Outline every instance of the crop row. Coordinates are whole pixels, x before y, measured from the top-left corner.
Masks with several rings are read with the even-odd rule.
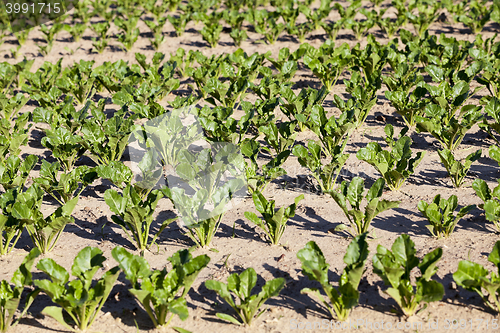
[[[36,249],[32,250],[14,273],[11,283],[2,279],[2,294],[0,331],[5,332],[11,327],[16,325],[29,308],[40,292],[46,293],[57,306],[46,306],[41,313],[52,317],[68,329],[74,330],[73,325],[83,331],[91,326],[107,299],[122,270],[129,284],[129,291],[137,300],[148,314],[155,327],[167,326],[176,314],[182,321],[189,317],[186,297],[201,270],[211,261],[207,255],[201,255],[193,258],[189,250],[180,250],[167,260],[171,263],[172,269],[152,270],[144,258],[130,253],[122,247],[113,248],[112,255],[119,265],[104,272],[99,280],[94,281],[95,275],[102,267],[106,259],[99,248],[86,247],[78,253],[71,268],[71,274],[76,278],[69,281],[70,276],[66,269],[49,258],[41,259],[35,267],[50,278],[33,280],[31,272],[33,263],[41,253]],[[420,259],[416,255],[415,245],[408,235],[403,234],[396,239],[390,250],[379,245],[373,259],[373,270],[389,288],[385,292],[394,298],[400,308],[396,311],[411,317],[422,305],[441,300],[444,295],[443,285],[432,279],[438,269],[437,265],[443,254],[442,248],[436,248]],[[318,281],[327,296],[326,301],[318,289],[304,288],[300,292],[314,295],[327,307],[332,318],[341,321],[347,320],[351,311],[359,302],[358,286],[364,273],[369,251],[365,233],[354,238],[348,246],[344,259],[345,265],[337,289],[330,282],[328,276],[329,265],[326,261],[321,250],[313,240],[296,254],[302,263],[302,273],[312,281]],[[228,277],[227,284],[214,280],[205,281],[206,288],[214,291],[234,309],[234,313],[216,313],[220,319],[239,325],[249,325],[265,311],[260,308],[270,298],[279,295],[285,284],[285,278],[276,278],[266,282],[258,294],[252,293],[257,281],[257,274],[252,267],[239,274],[235,272]],[[497,268],[498,272],[489,272],[479,264],[465,260],[460,262],[457,270],[453,275],[455,281],[464,289],[477,292],[488,306],[495,311],[500,311],[500,295],[498,291],[500,267],[500,241],[495,244],[488,258]],[[33,289],[26,298],[23,312],[14,321],[14,315],[19,305],[25,287]],[[417,266],[421,274],[416,278],[416,283],[412,283],[410,272]],[[171,327],[182,333],[187,331],[179,327]]]
[[[202,22],[204,27],[199,31],[203,38],[211,47],[216,47],[223,31],[227,31],[237,47],[248,37],[247,30],[260,34],[265,42],[273,44],[285,30],[302,44],[309,34],[322,28],[331,40],[335,40],[340,29],[350,29],[358,40],[364,38],[374,26],[378,26],[390,40],[401,29],[411,24],[418,35],[422,36],[441,15],[447,12],[453,21],[463,23],[475,34],[480,33],[488,22],[500,22],[500,6],[498,1],[458,1],[415,0],[409,1],[393,0],[390,6],[383,8],[380,0],[370,0],[373,6],[370,10],[362,6],[361,0],[352,1],[345,7],[330,0],[322,0],[318,8],[313,8],[311,0],[302,2],[290,0],[268,1],[189,1],[185,3],[178,0],[159,2],[155,0],[143,1],[84,0],[77,2],[73,12],[70,24],[65,24],[68,14],[56,18],[51,26],[41,25],[41,29],[45,42],[38,44],[42,56],[49,53],[58,34],[63,29],[68,31],[76,43],[87,29],[91,29],[97,37],[93,37],[94,50],[100,53],[109,45],[111,21],[120,30],[116,38],[125,50],[130,50],[139,37],[138,21],[142,20],[149,28],[151,46],[156,50],[167,40],[163,30],[167,20],[174,26],[177,36],[181,36],[189,22]],[[7,11],[4,7],[0,15],[0,42],[11,34],[9,22],[14,18],[7,16]],[[28,37],[30,29],[13,32],[20,46],[15,50],[11,50],[12,56],[17,56],[19,49]],[[391,15],[387,14],[389,8],[393,8],[398,12]],[[335,21],[330,19],[332,11],[339,19]]]

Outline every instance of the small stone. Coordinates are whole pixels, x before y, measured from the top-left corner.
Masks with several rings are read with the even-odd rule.
[[[450,288],[448,289],[455,290],[457,289],[457,286],[455,282],[453,281],[451,281],[448,286]]]

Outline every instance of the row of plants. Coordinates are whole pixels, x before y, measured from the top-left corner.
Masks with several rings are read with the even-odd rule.
[[[16,325],[32,304],[39,293],[44,292],[57,306],[46,306],[41,313],[52,317],[69,330],[86,330],[92,325],[110,294],[121,272],[125,274],[129,290],[146,311],[155,327],[168,326],[175,314],[183,321],[189,316],[186,298],[200,271],[208,265],[210,258],[205,254],[193,258],[189,250],[180,250],[168,259],[172,269],[152,270],[144,258],[130,253],[122,247],[114,247],[112,255],[119,265],[105,271],[99,279],[95,279],[96,274],[103,266],[106,259],[100,249],[86,246],[76,256],[71,269],[72,281],[67,270],[48,257],[39,260],[36,268],[46,274],[48,279],[32,279],[32,265],[40,253],[36,248],[28,254],[9,282],[2,279],[2,293],[0,297],[1,319],[0,331],[5,332],[11,327]],[[432,279],[437,272],[443,253],[442,248],[437,248],[420,259],[416,256],[415,245],[408,235],[403,234],[396,239],[390,250],[380,245],[372,259],[374,272],[389,286],[385,293],[392,297],[399,307],[399,312],[409,317],[432,302],[439,301],[444,297],[444,289],[441,283]],[[351,312],[359,303],[359,284],[366,270],[366,263],[369,253],[366,233],[355,237],[348,246],[344,258],[345,266],[336,289],[331,283],[328,276],[329,267],[321,250],[313,240],[296,254],[302,263],[302,273],[312,281],[318,282],[327,298],[317,288],[304,288],[300,292],[314,295],[327,307],[332,318],[341,321],[347,320]],[[248,325],[265,312],[261,306],[269,299],[279,295],[285,285],[285,278],[277,278],[267,281],[259,293],[252,293],[257,282],[257,274],[253,268],[248,268],[239,274],[234,272],[227,278],[227,284],[216,280],[206,280],[205,287],[214,291],[231,306],[235,313],[217,313],[217,317],[225,321],[239,325]],[[498,276],[500,272],[500,242],[497,242],[487,259],[497,267],[498,272],[489,272],[482,265],[466,260],[461,260],[453,277],[457,284],[467,290],[477,292],[488,307],[496,312],[500,312]],[[22,313],[14,320],[24,289],[35,286],[27,295]],[[412,279],[411,273],[417,266],[421,275]],[[180,327],[172,327],[179,332],[188,332]]]
[[[392,0],[391,5],[382,7],[380,0],[373,0],[371,8],[362,7],[361,0],[352,1],[345,7],[330,0],[322,0],[318,7],[312,5],[313,1],[282,0],[278,1],[190,1],[186,3],[178,1],[140,1],[84,0],[76,4],[70,19],[68,14],[57,17],[52,25],[42,24],[40,30],[44,35],[45,43],[38,43],[40,54],[45,55],[49,53],[58,35],[63,29],[70,33],[74,42],[78,42],[88,28],[97,36],[92,38],[94,49],[100,53],[108,46],[111,37],[115,37],[125,51],[131,49],[140,36],[140,31],[137,25],[142,20],[149,28],[151,47],[156,50],[167,40],[163,30],[168,20],[174,28],[177,36],[181,36],[190,22],[198,23],[202,22],[204,26],[199,32],[203,38],[212,48],[217,46],[223,31],[227,31],[237,47],[248,38],[247,30],[261,34],[265,43],[274,44],[285,30],[302,44],[309,34],[322,28],[329,38],[334,40],[341,29],[350,30],[359,41],[363,38],[375,27],[383,31],[390,40],[401,29],[410,24],[419,36],[423,35],[441,14],[448,13],[449,21],[463,24],[475,34],[480,33],[488,22],[500,22],[500,3],[496,1],[458,1],[414,0],[410,1]],[[11,34],[8,15],[5,7],[0,18],[0,44]],[[27,39],[30,29],[13,33],[21,47]],[[397,19],[385,14],[391,7],[397,10]],[[120,32],[114,36],[110,32],[111,22]],[[335,21],[330,19],[332,11],[339,19]],[[20,48],[11,51],[12,55],[17,55]]]

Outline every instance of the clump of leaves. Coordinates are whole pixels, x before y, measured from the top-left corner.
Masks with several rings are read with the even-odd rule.
[[[488,261],[494,264],[497,268],[497,272],[491,272],[489,279],[488,276],[489,271],[479,264],[468,260],[464,260],[460,261],[457,270],[453,275],[455,282],[464,289],[475,292],[481,297],[487,306],[496,312],[500,312],[500,241],[497,241],[488,257]]]
[[[375,273],[381,277],[386,285],[390,285],[386,292],[398,303],[404,315],[409,317],[415,314],[422,302],[425,303],[424,308],[426,308],[428,303],[441,300],[444,294],[444,288],[441,283],[430,279],[438,271],[437,264],[442,256],[442,249],[438,248],[425,255],[421,261],[415,255],[416,252],[415,245],[408,235],[404,234],[395,240],[390,250],[378,244],[377,253],[373,258],[373,269]],[[413,286],[411,272],[415,267],[419,268],[421,275],[416,278],[416,287]]]
[[[0,183],[3,187],[6,190],[19,187],[22,190],[29,176],[30,171],[33,170],[38,161],[38,157],[34,155],[28,155],[23,161],[17,156],[12,154],[7,158],[3,160],[0,160]]]
[[[308,242],[305,247],[298,252],[297,257],[302,261],[302,273],[308,277],[310,281],[318,281],[329,299],[331,304],[326,301],[317,288],[303,288],[300,293],[309,293],[315,295],[328,309],[332,317],[342,321],[347,320],[352,309],[359,304],[359,294],[358,287],[362,276],[365,270],[365,265],[369,252],[368,245],[366,240],[367,234],[365,233],[355,237],[348,246],[346,253],[343,259],[346,266],[343,271],[339,281],[339,285],[337,289],[330,284],[328,277],[328,270],[330,265],[326,263],[323,253],[316,243],[313,241]]]
[[[335,48],[334,42],[332,40],[328,40],[318,49],[309,46],[303,60],[315,76],[319,78],[328,91],[330,91],[337,81],[339,77],[347,66],[351,63],[351,54],[350,49],[347,43],[343,43],[340,47]]]
[[[73,169],[76,162],[84,153],[86,149],[83,144],[83,140],[80,136],[73,134],[64,127],[60,127],[52,130],[46,130],[46,136],[41,141],[43,146],[51,150],[53,155],[61,164],[66,172],[70,172]]]
[[[139,17],[133,15],[126,18],[118,17],[112,22],[122,31],[118,35],[118,41],[124,46],[125,52],[131,49],[137,40],[139,36],[140,32],[138,28],[136,27],[139,19]]]
[[[104,103],[99,102],[99,106],[91,110],[93,117],[85,122],[82,127],[83,144],[90,153],[91,159],[98,164],[108,165],[113,161],[120,161],[123,154],[129,141],[130,134],[133,129],[133,120],[126,117],[126,113],[122,111],[115,112],[112,118],[107,119],[104,110]]]
[[[104,51],[108,44],[108,38],[107,33],[110,27],[110,25],[109,21],[105,21],[107,22],[92,23],[94,24],[90,25],[91,29],[99,36],[97,38],[92,36],[92,44],[95,49],[98,53],[102,53]]]
[[[167,219],[161,224],[157,232],[155,232],[151,240],[149,239],[154,212],[159,200],[164,196],[160,190],[153,190],[148,194],[146,198],[142,198],[137,191],[135,187],[131,185],[126,186],[121,196],[116,190],[109,189],[105,192],[104,197],[106,203],[112,212],[116,214],[111,217],[113,221],[119,225],[133,244],[139,249],[143,257],[145,250],[148,250],[155,242],[158,237],[165,228],[178,218]]]
[[[479,87],[471,91],[469,87],[469,82],[458,80],[451,86],[446,80],[442,80],[437,87],[427,84],[423,85],[435,101],[425,106],[425,117],[416,116],[417,128],[417,132],[427,132],[437,139],[444,148],[453,151],[459,146],[466,134],[474,125],[482,120],[483,116],[481,112],[482,106],[470,105],[461,106],[467,100],[476,92]]]
[[[280,90],[281,97],[280,98],[280,110],[292,121],[299,121],[299,127],[302,132],[306,129],[305,124],[309,119],[313,106],[320,105],[322,104],[328,93],[328,91],[325,86],[318,90],[309,87],[301,90],[297,96],[289,86],[282,86]]]
[[[95,62],[96,61],[88,61],[80,60],[80,62],[76,62],[71,66],[64,69],[61,77],[56,80],[56,85],[60,88],[63,93],[72,95],[79,104],[84,104],[86,100],[92,98],[97,90],[94,85],[95,79],[92,75],[92,68]]]
[[[270,241],[274,245],[278,245],[283,234],[286,228],[286,224],[289,218],[294,216],[299,201],[305,198],[303,194],[296,197],[293,204],[287,207],[281,207],[277,212],[275,208],[275,200],[268,201],[260,192],[256,191],[251,194],[256,208],[262,215],[265,221],[262,221],[254,212],[244,212],[245,217],[264,230]]]
[[[484,117],[482,123],[479,123],[479,127],[485,131],[495,140],[498,145],[500,142],[497,137],[500,135],[500,100],[496,97],[492,97],[488,102],[484,109],[486,115],[492,118],[492,121]]]
[[[245,140],[241,145],[241,153],[250,160],[244,160],[245,165],[244,167],[246,180],[246,184],[250,193],[257,191],[264,192],[268,185],[274,180],[281,176],[285,175],[286,171],[282,167],[283,164],[289,156],[290,152],[288,149],[281,152],[275,156],[266,164],[260,167],[257,160],[261,151],[266,149],[261,143],[255,140]]]
[[[457,195],[452,195],[447,199],[441,198],[441,194],[437,194],[434,198],[431,204],[421,200],[418,205],[418,208],[431,224],[426,226],[434,237],[439,238],[443,237],[448,238],[454,230],[459,220],[475,208],[475,205],[469,205],[460,209],[456,217],[454,213],[458,205]]]
[[[478,205],[478,207],[484,210],[485,214],[486,220],[493,222],[498,232],[500,232],[500,185],[498,185],[491,191],[489,187],[485,181],[481,179],[477,179],[472,182],[472,187],[475,191],[477,196],[484,202]]]
[[[81,250],[75,258],[71,270],[72,275],[77,278],[69,282],[69,274],[63,267],[59,265],[51,258],[45,258],[39,261],[36,267],[40,270],[48,275],[51,279],[35,280],[34,284],[50,297],[54,303],[60,306],[48,306],[43,309],[42,314],[50,316],[56,320],[66,328],[75,331],[70,325],[74,324],[81,330],[85,330],[92,325],[109,295],[113,286],[117,279],[120,271],[117,266],[105,272],[103,276],[94,285],[93,278],[98,271],[103,268],[103,263],[106,259],[102,254],[103,252],[99,249],[88,246]],[[72,320],[67,320],[63,314],[63,310]]]
[[[218,42],[220,39],[220,33],[222,32],[223,26],[218,22],[205,22],[205,25],[200,32],[204,40],[213,48],[217,47]]]
[[[377,142],[370,142],[365,148],[361,148],[356,155],[358,159],[365,161],[373,166],[380,172],[388,187],[392,190],[399,190],[404,183],[406,179],[414,173],[416,168],[424,157],[425,152],[418,152],[412,159],[412,153],[411,146],[412,142],[411,138],[405,135],[408,129],[407,127],[400,132],[400,136],[398,140],[393,140],[394,130],[393,125],[387,124],[384,130],[387,136],[386,141],[392,151],[383,150]]]
[[[365,198],[367,202],[364,213],[361,209],[361,203],[363,198],[364,186],[364,180],[359,177],[354,177],[350,183],[343,181],[337,190],[333,190],[328,192],[340,207],[348,219],[351,228],[348,232],[354,237],[368,231],[371,221],[380,213],[391,208],[395,208],[399,206],[400,201],[392,201],[381,199],[385,183],[383,178],[377,179],[370,189],[366,193]],[[350,227],[344,224],[340,224],[335,230],[340,231],[348,229]]]
[[[27,124],[30,120],[30,113],[25,113],[18,116],[15,120],[13,127],[9,120],[5,118],[0,119],[0,156],[5,157],[9,153],[12,155],[20,155],[21,151],[20,147],[26,145],[28,141],[28,134],[32,124]]]
[[[189,317],[187,303],[185,298],[201,270],[208,265],[210,258],[206,255],[201,255],[193,258],[187,249],[180,250],[168,259],[172,265],[172,269],[167,272],[166,268],[159,270],[151,270],[147,261],[142,257],[136,255],[132,255],[123,248],[119,246],[112,249],[112,256],[119,263],[119,267],[124,271],[126,279],[130,281],[132,286],[129,290],[138,300],[146,311],[151,319],[155,327],[164,326],[168,326],[174,315],[178,315],[181,320],[185,320]],[[169,313],[173,314],[168,318]]]
[[[323,163],[322,156],[324,149],[320,144],[311,139],[308,143],[307,148],[301,145],[295,145],[292,151],[295,156],[297,156],[299,163],[310,170],[312,175],[319,184],[322,192],[326,193],[334,188],[337,179],[350,154],[344,154],[339,150],[340,146],[336,146],[337,149],[334,150],[334,154],[330,155],[327,163]]]
[[[67,173],[63,173],[59,174],[60,170],[60,163],[58,162],[50,163],[43,159],[40,169],[40,173],[38,178],[34,179],[34,182],[40,185],[46,193],[50,195],[62,205],[79,196],[87,186],[93,182],[98,176],[95,170],[84,165],[78,167]]]
[[[276,278],[266,282],[261,291],[257,294],[250,294],[257,283],[257,274],[253,268],[248,268],[240,274],[234,273],[229,276],[227,284],[214,280],[209,280],[204,283],[207,289],[216,291],[235,311],[237,315],[236,317],[223,313],[215,314],[221,319],[239,325],[250,325],[253,319],[258,317],[266,311],[258,309],[270,298],[278,295],[285,285],[285,278]],[[239,304],[235,302],[230,292],[233,292],[239,300]]]
[[[18,324],[20,320],[27,312],[35,298],[41,290],[37,289],[29,293],[26,299],[23,310],[14,322],[13,318],[20,303],[24,287],[32,284],[32,278],[31,269],[35,259],[40,255],[39,249],[35,248],[26,256],[21,264],[15,272],[11,280],[12,285],[7,281],[3,279],[0,283],[0,287],[2,291],[0,295],[0,332],[4,333]]]
[[[469,170],[473,162],[477,161],[481,156],[482,151],[480,149],[468,155],[465,159],[463,165],[461,161],[456,160],[452,152],[445,148],[446,149],[438,150],[438,154],[449,175],[454,186],[458,188],[462,185]]]

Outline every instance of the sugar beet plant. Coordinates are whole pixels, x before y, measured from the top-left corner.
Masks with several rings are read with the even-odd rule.
[[[481,156],[482,150],[480,149],[470,154],[465,158],[463,163],[460,161],[455,159],[453,152],[449,151],[449,150],[445,148],[441,150],[438,150],[438,154],[442,162],[446,169],[454,187],[458,188],[462,185],[473,162],[477,161]]]
[[[458,205],[457,195],[453,195],[446,199],[442,198],[438,193],[430,204],[422,200],[418,203],[418,208],[422,214],[426,217],[430,224],[426,226],[434,237],[440,238],[443,237],[448,238],[454,230],[460,219],[470,212],[471,210],[475,208],[475,205],[469,205],[460,209],[457,215],[455,217],[454,212]]]
[[[112,251],[113,258],[119,263],[119,267],[124,271],[126,279],[130,281],[131,287],[129,290],[137,299],[148,314],[155,327],[167,326],[176,314],[181,320],[185,320],[189,317],[187,303],[185,298],[200,271],[208,265],[210,258],[206,255],[201,255],[194,258],[188,250],[180,250],[167,260],[172,264],[172,269],[167,272],[166,268],[159,270],[151,270],[147,261],[142,257],[131,254],[121,247],[115,247]]]
[[[258,294],[252,294],[252,291],[256,285],[257,281],[257,274],[253,268],[248,268],[240,274],[234,273],[229,276],[226,284],[222,282],[214,280],[209,280],[204,283],[207,289],[216,291],[236,312],[236,317],[223,313],[215,314],[221,319],[239,325],[250,325],[255,317],[257,318],[266,311],[259,308],[270,298],[278,295],[285,285],[285,278],[277,278],[267,281]],[[231,293],[232,291],[240,301],[235,302]]]
[[[375,142],[370,142],[365,148],[361,148],[356,155],[358,159],[365,161],[374,166],[380,172],[388,187],[392,190],[399,190],[407,178],[412,175],[424,156],[425,152],[417,152],[413,158],[411,149],[412,139],[405,135],[408,129],[407,127],[400,132],[400,138],[396,140],[393,139],[394,133],[393,125],[388,124],[384,130],[387,136],[386,141],[392,151],[383,150],[379,144]]]
[[[244,186],[243,173],[244,163],[243,158],[236,146],[231,144],[223,144],[212,151],[209,147],[197,152],[192,152],[186,149],[179,154],[179,162],[175,170],[178,177],[178,182],[162,189],[163,193],[173,202],[188,230],[187,235],[199,247],[208,246],[217,231],[222,219],[227,205]]]
[[[334,190],[328,192],[343,211],[348,220],[350,225],[342,224],[338,225],[335,230],[338,231],[347,230],[353,237],[368,232],[371,221],[380,213],[389,209],[398,207],[400,202],[381,199],[385,183],[384,179],[379,178],[366,193],[364,196],[367,202],[364,213],[361,208],[361,203],[363,199],[364,185],[364,180],[359,177],[354,177],[350,183],[343,181],[338,189]]]
[[[500,231],[500,184],[496,186],[492,191],[488,185],[483,179],[477,179],[472,182],[472,187],[476,193],[476,195],[484,202],[478,205],[478,207],[484,210],[485,216],[487,220],[493,223],[497,231]]]
[[[79,330],[85,330],[92,325],[109,295],[113,286],[117,279],[120,271],[118,267],[114,267],[104,273],[104,275],[93,285],[93,279],[98,270],[103,269],[103,263],[106,259],[102,254],[100,249],[88,246],[81,250],[75,258],[71,270],[72,275],[77,278],[69,282],[70,275],[63,267],[59,265],[51,258],[45,258],[39,261],[36,267],[43,272],[48,275],[50,279],[35,280],[34,284],[50,297],[54,303],[60,306],[49,306],[45,307],[42,313],[53,318],[66,328],[75,331],[70,325],[75,324]],[[64,317],[63,310],[68,316]]]
[[[488,270],[479,264],[468,260],[464,260],[460,261],[457,270],[453,275],[455,282],[464,289],[475,292],[479,295],[487,306],[496,312],[500,312],[500,241],[497,241],[488,257],[488,261],[494,264],[497,272],[494,271],[490,273],[490,277],[488,279]]]
[[[20,303],[25,286],[30,286],[32,283],[32,278],[31,269],[35,260],[40,254],[39,250],[35,248],[26,256],[21,264],[16,271],[15,271],[11,280],[12,286],[8,281],[4,280],[0,281],[2,293],[0,295],[0,332],[7,332],[10,328],[14,328],[19,322],[22,317],[26,314],[35,298],[41,290],[36,289],[28,294],[22,311],[14,321],[14,317]]]
[[[69,201],[64,205],[56,209],[53,213],[46,217],[43,216],[41,209],[44,192],[40,186],[35,183],[24,191],[20,188],[13,188],[4,193],[0,198],[0,206],[2,210],[0,225],[3,230],[2,250],[1,254],[5,254],[11,251],[13,247],[17,242],[23,229],[26,228],[33,243],[42,253],[50,252],[55,246],[65,227],[69,223],[73,223],[74,219],[71,214],[78,201],[78,197]]]
[[[159,200],[163,197],[163,193],[159,190],[153,190],[148,193],[146,197],[141,197],[135,187],[131,185],[126,186],[121,196],[116,190],[109,189],[105,192],[104,197],[106,203],[114,214],[111,219],[121,227],[129,239],[141,253],[141,255],[153,245],[161,233],[169,224],[178,218],[167,219],[163,221],[150,240],[150,234],[152,231],[153,215]]]
[[[276,211],[275,206],[275,200],[268,201],[263,195],[262,193],[256,191],[251,194],[256,208],[262,215],[265,221],[262,221],[254,212],[245,212],[244,215],[248,219],[264,230],[270,242],[274,245],[278,245],[282,236],[286,228],[286,224],[289,218],[294,216],[299,201],[304,199],[304,194],[296,197],[293,204],[287,207],[282,207]]]
[[[348,246],[343,260],[346,265],[339,280],[339,285],[337,289],[330,284],[328,276],[329,264],[326,263],[324,256],[321,250],[314,241],[308,242],[305,247],[298,252],[297,257],[302,261],[302,273],[307,276],[310,280],[319,282],[331,304],[326,301],[317,288],[303,288],[300,293],[308,293],[317,297],[328,309],[332,317],[342,321],[347,320],[352,309],[358,304],[359,298],[358,288],[362,275],[366,269],[365,266],[369,251],[368,244],[366,240],[367,234],[365,233],[355,237]]]
[[[437,264],[442,256],[442,249],[438,248],[425,255],[422,260],[415,256],[416,250],[413,242],[408,235],[404,234],[395,239],[390,251],[381,245],[378,245],[377,252],[373,258],[373,268],[375,273],[381,277],[386,285],[390,285],[386,292],[397,302],[405,316],[411,316],[415,314],[422,302],[425,308],[428,303],[441,300],[444,294],[444,289],[441,283],[431,279],[438,269]],[[416,286],[413,285],[411,271],[418,266],[421,275],[416,278]]]

